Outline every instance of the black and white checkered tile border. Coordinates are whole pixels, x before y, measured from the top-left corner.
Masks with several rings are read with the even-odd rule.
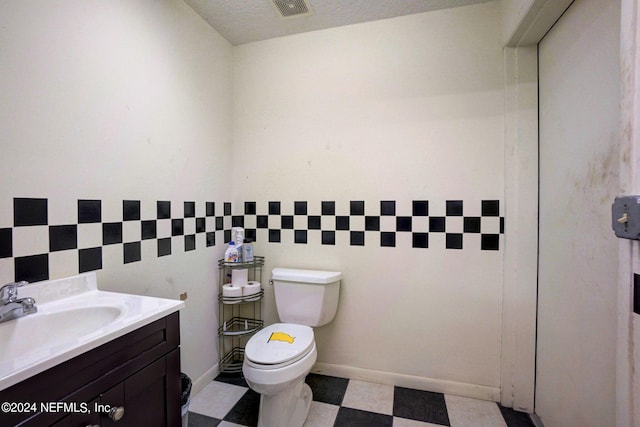
[[[157,257],[167,256],[182,250],[186,252],[230,241],[232,225],[245,227],[245,236],[254,240],[281,243],[310,244],[316,234],[321,245],[336,245],[340,234],[346,235],[350,246],[368,246],[397,247],[397,235],[410,235],[412,248],[429,248],[429,236],[435,234],[444,235],[445,249],[476,249],[464,247],[464,235],[480,235],[480,250],[495,251],[500,249],[500,237],[504,232],[504,217],[500,215],[500,200],[482,200],[479,207],[467,208],[463,200],[447,200],[443,215],[430,215],[429,200],[414,200],[410,207],[400,206],[396,210],[396,201],[387,200],[365,205],[365,201],[350,201],[345,213],[337,209],[335,201],[323,201],[312,204],[307,201],[296,201],[286,204],[280,201],[271,201],[260,206],[256,202],[246,201],[241,215],[233,215],[231,203],[204,202],[203,215],[197,216],[196,201],[184,201],[181,209],[168,201],[154,201],[156,214],[154,218],[142,218],[140,200],[122,200],[122,215],[117,218],[104,218],[101,200],[89,199],[77,200],[77,217],[71,219],[65,224],[49,224],[48,198],[13,198],[13,227],[0,228],[0,259],[13,258],[15,280],[41,281],[49,279],[49,265],[51,253],[76,250],[79,273],[103,269],[103,250],[110,245],[122,245],[123,264],[142,261],[142,242],[155,241]],[[464,215],[467,209],[476,215]],[[215,211],[221,206],[221,212]]]
[[[338,233],[348,233],[350,246],[378,245],[384,247],[396,247],[396,239],[399,234],[410,234],[412,248],[429,248],[429,235],[434,233],[445,234],[445,249],[463,249],[463,235],[468,234],[480,235],[480,250],[500,250],[500,235],[504,233],[504,217],[500,215],[500,200],[482,200],[476,210],[478,214],[465,216],[464,200],[446,200],[446,208],[443,215],[429,215],[429,200],[413,200],[407,214],[397,215],[396,201],[382,201],[376,206],[365,209],[365,201],[349,201],[348,213],[338,213],[335,201],[321,201],[316,212],[311,212],[308,201],[294,201],[286,211],[280,201],[272,201],[259,212],[256,202],[244,202],[244,215],[233,215],[231,225],[244,227],[246,236],[257,241],[265,237],[272,243],[279,243],[285,241],[282,236],[286,233],[291,236],[291,242],[298,244],[308,244],[310,233],[319,233],[321,245],[335,245]]]
[[[108,246],[122,245],[123,264],[142,261],[142,245],[155,240],[157,258],[181,251],[187,252],[197,249],[197,241],[203,248],[216,245],[216,232],[227,230],[230,237],[231,215],[231,203],[222,203],[223,211],[216,216],[216,202],[205,202],[202,216],[196,216],[196,201],[185,201],[182,206],[173,206],[170,201],[154,201],[156,215],[151,218],[141,218],[141,200],[122,200],[122,214],[115,218],[105,218],[102,200],[88,199],[77,200],[77,216],[64,224],[50,224],[47,198],[13,198],[13,227],[0,228],[0,258],[13,258],[15,280],[39,281],[49,279],[50,260],[54,254],[72,251],[77,252],[78,273],[102,269],[104,252]],[[198,235],[205,236],[201,240]]]

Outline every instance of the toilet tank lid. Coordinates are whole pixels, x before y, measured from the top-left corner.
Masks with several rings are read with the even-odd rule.
[[[275,280],[307,283],[324,284],[332,283],[338,281],[342,278],[341,272],[299,269],[279,268],[274,268],[272,271],[272,279]]]

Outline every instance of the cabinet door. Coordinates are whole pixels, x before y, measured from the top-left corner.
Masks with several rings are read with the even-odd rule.
[[[87,404],[87,408],[89,412],[88,414],[77,413],[71,414],[60,420],[52,425],[51,427],[88,427],[99,426],[100,420],[100,414],[95,412],[94,409],[98,402],[97,398],[96,400],[92,401]]]
[[[113,427],[166,426],[165,403],[165,393],[166,361],[163,357],[129,377],[124,382],[103,394],[100,401],[103,405],[107,405],[111,408],[124,408],[123,418],[118,419],[114,418],[114,414],[105,413],[101,414],[101,427]]]
[[[127,406],[125,401],[124,384],[120,383],[110,389],[104,393],[101,394],[98,404],[94,408],[96,411],[99,418],[101,427],[131,425],[127,423]]]
[[[74,416],[70,415],[55,423],[50,427],[75,427],[73,423],[72,417]]]

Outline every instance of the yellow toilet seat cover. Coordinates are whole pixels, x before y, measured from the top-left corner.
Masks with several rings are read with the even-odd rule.
[[[245,358],[256,364],[269,365],[279,365],[300,357],[310,351],[314,343],[314,335],[313,330],[310,326],[284,323],[277,323],[264,328],[253,336],[248,342],[245,348]]]

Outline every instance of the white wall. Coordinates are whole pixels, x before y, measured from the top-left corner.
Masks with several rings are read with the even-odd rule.
[[[616,380],[616,426],[636,426],[640,420],[640,370],[636,367],[640,366],[640,316],[634,312],[634,280],[640,272],[639,241],[619,239],[618,294],[617,298],[618,316]],[[620,194],[640,194],[640,188],[640,132],[640,69],[637,64],[640,53],[640,28],[638,27],[640,8],[637,0],[621,0],[621,7],[621,110],[620,155],[619,162]]]
[[[616,310],[618,263],[617,255],[618,241],[611,229],[611,202],[619,194],[620,88],[620,3],[607,0],[586,0],[574,3],[539,44],[540,134],[540,219],[536,385],[536,412],[547,427],[572,425],[591,426],[616,425]]]
[[[429,216],[445,216],[446,201],[463,200],[465,216],[480,217],[482,200],[499,200],[500,216],[504,216],[503,79],[499,5],[494,2],[298,35],[239,46],[234,49],[234,201],[256,201],[257,215],[268,215],[268,201],[281,201],[283,215],[293,215],[294,201],[308,201],[309,215],[320,215],[321,201],[336,201],[336,214],[349,216],[351,201],[365,201],[365,216],[380,216],[380,200],[396,200],[396,216],[412,216],[412,201],[429,200]],[[498,400],[501,340],[503,235],[498,250],[481,250],[480,234],[464,233],[464,249],[446,249],[444,233],[429,233],[429,248],[412,248],[411,232],[397,232],[396,247],[381,247],[379,231],[365,231],[365,246],[350,245],[350,232],[364,230],[364,219],[350,216],[350,230],[336,232],[336,245],[323,245],[319,230],[308,230],[308,244],[294,243],[294,230],[282,230],[281,243],[269,242],[267,229],[257,228],[256,252],[266,254],[268,267],[308,267],[343,271],[344,277],[339,310],[335,322],[316,331],[321,368],[399,381]],[[499,218],[482,217],[483,232],[499,233]],[[412,217],[413,232],[428,232],[428,218]],[[462,218],[447,217],[447,232],[462,232]],[[396,231],[395,217],[380,217],[381,231]],[[269,322],[276,320],[270,288],[265,304]],[[322,217],[322,229],[336,228],[332,217]],[[306,228],[306,216],[295,216],[295,228]],[[269,228],[281,228],[277,214],[269,217]],[[254,216],[245,217],[246,228],[256,227]]]
[[[618,262],[616,370],[615,400],[616,408],[615,426],[635,426],[640,418],[640,384],[637,368],[640,354],[637,350],[640,337],[639,317],[633,311],[633,272],[640,271],[637,253],[638,246],[635,241],[619,239]],[[636,111],[640,92],[637,88],[638,77],[637,60],[639,45],[637,21],[640,9],[637,0],[621,0],[621,107],[619,169],[619,185],[618,194],[638,194],[637,166],[639,162],[637,154],[638,139],[637,134],[639,116]],[[501,4],[503,19],[503,33],[506,41],[518,46],[515,52],[537,48],[536,44],[560,16],[567,1],[534,1],[525,16],[518,16],[518,4],[529,4],[530,0],[502,0]],[[521,191],[514,200],[507,187],[508,210],[505,224],[510,232],[507,240],[510,250],[505,255],[505,290],[516,289],[511,272],[521,275],[522,270],[527,280],[530,276],[527,272],[532,268],[526,253],[521,255],[519,249],[515,251],[511,241],[515,238],[529,245],[536,240],[536,235],[520,229],[514,232],[513,219],[529,216],[530,210],[528,206],[520,207],[518,200],[527,194]],[[503,380],[509,385],[510,372],[519,372],[513,367],[524,364],[529,358],[525,355],[518,355],[517,345],[509,344],[510,338],[506,338],[503,348],[503,363],[507,364],[507,375],[503,375]],[[514,118],[507,120],[507,134],[517,134],[521,123],[527,123],[527,110],[523,113],[517,112]],[[533,388],[513,381],[514,406],[518,404],[518,395],[526,397]],[[517,164],[515,173],[507,171],[507,183],[520,175],[528,176],[529,164]],[[517,75],[526,77],[529,70],[518,61],[514,70]],[[529,139],[516,138],[515,153]],[[521,19],[520,27],[509,28],[509,23]],[[515,327],[520,337],[525,326]],[[518,83],[515,88],[527,90],[526,81],[524,87]],[[560,402],[564,396],[554,395]],[[524,296],[528,291],[524,289],[519,293]],[[507,159],[511,150],[507,145]],[[503,405],[508,403],[503,397]],[[503,393],[509,391],[505,386]]]
[[[182,314],[183,370],[196,379],[217,362],[216,339],[215,262],[223,249],[222,231],[218,232],[218,245],[207,247],[204,232],[195,232],[195,219],[184,219],[184,234],[196,234],[196,250],[186,251],[183,235],[171,237],[171,226],[166,220],[158,222],[157,238],[172,238],[171,256],[157,256],[157,239],[141,240],[141,261],[123,264],[123,244],[102,245],[100,224],[79,224],[76,249],[49,252],[47,226],[77,224],[77,199],[102,200],[102,222],[122,222],[122,200],[140,200],[141,220],[156,220],[156,201],[172,201],[172,218],[184,218],[183,201],[195,201],[197,217],[205,217],[205,202],[216,202],[216,216],[222,216],[222,203],[230,200],[231,192],[226,178],[231,151],[231,46],[180,0],[151,1],[135,0],[92,1],[14,0],[0,2],[0,217],[0,228],[12,232],[13,256],[0,259],[0,282],[15,280],[15,260],[26,255],[47,254],[50,279],[78,274],[78,250],[92,246],[102,247],[102,267],[98,273],[99,286],[103,289],[172,298],[187,290],[189,296]],[[48,203],[48,224],[44,226],[13,227],[13,198],[46,198]],[[123,242],[140,241],[140,220],[123,223]],[[207,232],[212,230],[213,218],[207,217]]]
[[[309,201],[309,214],[319,214],[321,200],[335,200],[339,215],[349,215],[349,200],[365,200],[367,215],[379,215],[379,200],[396,200],[398,215],[411,215],[411,200],[429,200],[430,216],[445,216],[446,200],[464,200],[465,216],[479,216],[481,200],[498,200],[504,217],[501,34],[496,2],[296,36],[236,47],[233,122],[231,116],[232,47],[180,1],[137,1],[87,2],[13,1],[0,4],[1,69],[0,90],[4,101],[0,106],[0,229],[12,229],[16,250],[12,258],[0,258],[0,280],[14,280],[14,257],[44,252],[37,227],[13,228],[13,197],[48,198],[50,225],[75,223],[78,198],[101,199],[104,221],[121,221],[121,200],[141,200],[142,219],[154,218],[157,200],[172,200],[172,216],[181,217],[183,201],[196,200],[197,216],[203,216],[204,201],[216,202],[216,216],[222,216],[222,203],[233,198],[235,214],[242,214],[241,201],[257,201],[258,214],[265,214],[267,201],[279,200],[289,214],[295,200]],[[478,235],[464,233],[464,250],[446,249],[443,233],[429,233],[429,248],[411,248],[411,233],[397,232],[396,248],[380,247],[379,232],[365,231],[366,246],[350,247],[348,231],[338,231],[336,246],[321,245],[319,231],[310,229],[308,245],[293,244],[293,230],[282,230],[283,243],[269,243],[264,229],[258,229],[257,252],[268,256],[268,266],[291,265],[342,269],[346,279],[336,324],[317,330],[324,367],[342,367],[384,380],[392,373],[402,381],[496,399],[500,374],[503,234],[499,251],[481,251]],[[181,251],[181,237],[173,237],[173,255],[157,258],[155,242],[142,241],[142,261],[123,265],[121,245],[104,246],[100,283],[104,288],[175,298],[181,291],[189,291],[182,332],[184,352],[183,369],[196,379],[216,364],[214,263],[222,251],[222,231],[217,231],[217,245],[208,249],[198,233],[196,251]],[[78,262],[75,250],[49,254],[51,278],[75,274]],[[246,162],[229,185],[232,124],[235,137],[235,163]],[[361,324],[386,336],[385,344],[363,337]],[[101,237],[93,230],[88,238],[79,226],[78,246]],[[496,218],[482,218],[483,231],[497,232]],[[428,231],[427,219],[413,217],[413,231]],[[461,218],[450,218],[447,231],[462,231]],[[275,322],[272,296],[268,288],[267,317]],[[382,230],[395,230],[393,218],[381,217]],[[385,288],[392,283],[401,295],[390,298]],[[363,228],[362,218],[352,218],[351,230]],[[418,341],[417,351],[406,351],[414,340]],[[125,224],[125,233],[137,234]]]

